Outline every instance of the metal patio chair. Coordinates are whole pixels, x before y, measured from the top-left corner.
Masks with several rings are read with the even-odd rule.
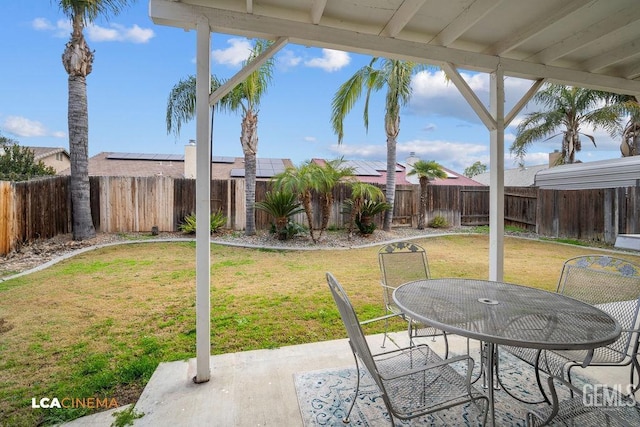
[[[398,286],[411,281],[429,279],[430,274],[426,252],[421,246],[410,242],[396,242],[383,246],[378,253],[378,258],[381,276],[381,283],[383,291],[383,299],[387,315],[382,317],[368,320],[362,323],[365,324],[381,320],[385,320],[385,328],[382,346],[384,348],[388,333],[389,319],[393,317],[400,317],[408,322],[408,331],[411,344],[413,339],[419,337],[433,337],[443,335],[445,342],[445,359],[448,355],[448,344],[446,334],[438,330],[408,317],[400,310],[393,300],[393,292]]]
[[[596,306],[606,312],[618,321],[622,329],[620,337],[613,344],[590,351],[544,351],[511,347],[502,347],[522,360],[536,367],[536,375],[544,400],[549,401],[543,389],[540,371],[571,381],[571,371],[577,366],[630,366],[630,383],[633,393],[640,388],[640,367],[638,351],[640,335],[639,315],[640,303],[640,267],[626,260],[605,255],[586,255],[568,259],[563,265],[556,292]]]
[[[486,422],[488,403],[488,397],[473,387],[470,381],[474,363],[469,356],[458,356],[443,360],[425,344],[421,344],[373,355],[371,352],[351,302],[342,287],[331,273],[326,273],[328,284],[348,334],[349,342],[355,360],[358,376],[355,393],[343,422],[348,423],[351,412],[359,394],[361,368],[365,369],[373,379],[379,390],[390,417],[392,426],[395,425],[394,417],[405,420],[470,402],[474,403],[483,419],[482,424]],[[451,366],[456,363],[462,364],[461,368],[466,370],[466,375],[462,375]],[[484,400],[484,405],[479,404],[478,400]]]
[[[591,385],[581,389],[562,379],[554,376],[549,376],[547,380],[548,387],[552,405],[540,407],[529,411],[527,415],[527,427],[548,426],[606,426],[611,427],[616,426],[635,427],[640,425],[640,410],[634,398],[627,395],[616,389]],[[570,390],[571,398],[559,400],[556,383],[562,387]]]

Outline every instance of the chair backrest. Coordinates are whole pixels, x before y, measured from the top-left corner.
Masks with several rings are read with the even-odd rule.
[[[346,293],[342,287],[331,273],[327,273],[326,276],[328,284],[348,334],[349,342],[353,352],[363,363],[384,394],[385,387],[377,374],[377,369],[372,355],[354,309]]]
[[[381,282],[384,292],[383,294],[386,308],[390,311],[397,313],[400,312],[393,300],[392,296],[394,289],[404,283],[417,280],[429,279],[430,275],[426,252],[422,247],[414,243],[408,242],[396,242],[383,246],[378,253],[378,257],[381,275]]]
[[[640,267],[626,260],[605,255],[586,255],[572,258],[565,261],[558,284],[557,292],[598,307],[612,316],[620,323],[622,329],[638,329],[638,315],[640,311]],[[638,332],[623,332],[619,339],[609,347],[621,353],[629,353],[630,348],[637,352],[638,340]]]

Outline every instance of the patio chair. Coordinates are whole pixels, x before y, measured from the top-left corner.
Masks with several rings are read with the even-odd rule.
[[[488,397],[471,385],[471,375],[474,363],[469,356],[458,356],[443,360],[425,344],[415,345],[374,355],[371,352],[353,307],[343,288],[331,273],[326,274],[328,284],[348,334],[349,342],[355,360],[358,376],[355,393],[343,422],[348,423],[350,414],[359,395],[361,370],[362,366],[368,372],[381,392],[382,398],[391,419],[391,425],[395,425],[394,417],[403,420],[415,418],[423,415],[466,403],[473,402],[483,418],[483,426],[486,421],[488,406]],[[461,374],[452,367],[453,364],[462,364],[461,368],[466,370],[466,375]],[[484,400],[484,405],[479,404],[478,400]]]
[[[562,379],[555,376],[549,376],[547,381],[551,402],[551,406],[542,406],[528,412],[527,417],[527,427],[548,426],[619,426],[634,427],[640,425],[640,408],[636,403],[635,399],[617,389],[596,385],[587,384],[581,389]],[[559,400],[557,383],[560,387],[570,389],[572,398]]]
[[[635,393],[640,387],[640,382],[636,378],[640,373],[640,364],[638,358],[639,337],[640,281],[640,267],[626,260],[604,255],[587,255],[569,259],[564,263],[556,291],[565,295],[593,305],[608,313],[618,321],[622,329],[620,337],[613,343],[607,346],[598,348],[593,351],[582,350],[566,351],[543,351],[510,347],[502,347],[524,361],[533,365],[536,369],[537,381],[544,396],[544,391],[540,377],[540,371],[567,379],[570,383],[572,369],[577,366],[630,366],[630,382]]]
[[[426,252],[421,246],[410,242],[396,242],[383,246],[378,253],[378,258],[381,275],[381,283],[383,291],[383,300],[388,315],[364,321],[363,324],[381,320],[385,320],[385,328],[382,348],[384,348],[388,333],[389,319],[393,317],[400,317],[408,322],[408,331],[411,344],[416,337],[433,337],[443,335],[445,342],[445,359],[448,355],[448,344],[446,336],[443,332],[423,324],[405,315],[395,303],[392,296],[395,289],[404,283],[424,279],[429,279],[430,275]]]

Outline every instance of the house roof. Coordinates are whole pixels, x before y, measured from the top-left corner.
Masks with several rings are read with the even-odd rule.
[[[34,160],[38,161],[50,156],[54,155],[58,153],[64,153],[69,158],[69,153],[65,148],[57,147],[47,147],[27,146],[34,154]]]
[[[350,167],[354,169],[354,174],[359,181],[363,182],[379,184],[386,184],[387,169],[386,162],[380,161],[352,160],[344,160],[343,167]],[[442,168],[449,176],[445,179],[435,179],[430,182],[431,185],[448,185],[477,186],[481,185],[473,180],[446,168]],[[407,166],[397,163],[396,166],[396,185],[406,185],[419,184],[418,177],[407,175]],[[326,161],[323,159],[313,159],[312,161],[318,164],[323,165]]]
[[[184,155],[173,154],[134,153],[102,152],[89,159],[89,176],[125,176],[132,177],[155,176],[164,176],[176,178],[184,178],[185,172]],[[223,179],[244,177],[244,159],[240,157],[212,156],[212,179]],[[257,158],[257,178],[269,178],[278,171],[292,165],[291,161],[287,159]],[[67,169],[59,173],[63,175],[69,175],[71,170]]]
[[[504,185],[506,186],[523,187],[534,186],[535,177],[538,172],[549,168],[549,164],[544,164],[542,165],[529,166],[521,168],[508,169],[504,170]],[[486,172],[475,176],[472,178],[483,185],[490,186],[490,172]]]

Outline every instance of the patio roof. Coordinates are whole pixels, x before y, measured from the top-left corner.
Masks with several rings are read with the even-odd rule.
[[[150,16],[156,24],[195,29],[198,17],[205,16],[213,32],[271,39],[286,37],[289,43],[329,48],[438,65],[453,63],[458,67],[477,71],[492,72],[500,63],[506,75],[536,80],[543,78],[560,83],[630,94],[640,94],[640,11],[635,0],[508,0],[367,0],[193,0],[171,1],[165,0],[150,0]]]
[[[153,23],[196,30],[196,223],[196,278],[197,382],[209,381],[210,323],[210,255],[208,226],[210,211],[210,107],[288,43],[336,49],[394,59],[408,60],[440,66],[490,132],[490,213],[489,280],[501,280],[503,276],[504,252],[504,130],[545,81],[636,95],[640,95],[640,11],[635,0],[428,0],[150,0],[149,12]],[[269,48],[214,92],[210,94],[211,32],[231,34],[276,40]],[[504,80],[507,75],[534,80],[530,89],[509,112],[504,112]],[[490,106],[486,107],[459,73],[460,68],[490,73]]]

